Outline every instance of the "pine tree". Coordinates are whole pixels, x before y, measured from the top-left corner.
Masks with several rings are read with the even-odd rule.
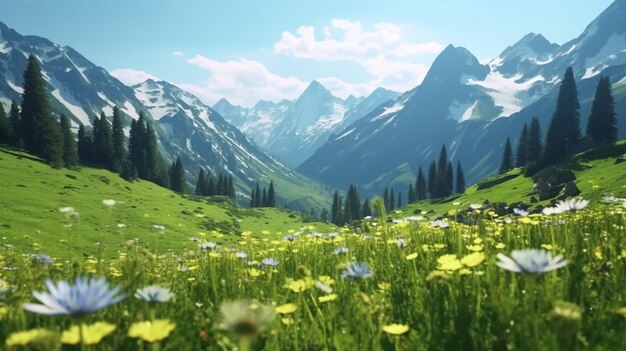
[[[236,196],[236,192],[232,175],[229,175],[227,178],[227,184],[226,195],[233,200],[235,200]]]
[[[344,218],[345,222],[349,223],[355,220],[360,219],[361,215],[361,204],[356,187],[352,184],[350,184],[348,192],[346,198],[344,206]]]
[[[361,210],[361,216],[363,217],[367,217],[372,216],[372,212],[369,199],[365,199],[363,202]]]
[[[415,192],[416,192],[416,200],[420,201],[426,199],[427,197],[426,180],[421,166],[420,165],[418,172],[418,173]]]
[[[205,195],[210,196],[216,195],[216,188],[215,179],[211,173],[210,171],[207,171],[206,181],[205,182],[207,185],[207,189],[205,193]]]
[[[11,126],[12,136],[11,145],[18,147],[22,147],[22,141],[20,119],[21,119],[18,104],[14,101],[12,101],[10,110],[9,115],[9,119]]]
[[[416,198],[414,189],[412,183],[409,184],[408,193],[408,203],[410,204],[416,202]]]
[[[255,194],[256,192],[255,203],[255,207],[262,207],[263,205],[262,193],[261,190],[259,182],[256,183],[256,187]]]
[[[0,101],[0,144],[8,144],[12,141],[13,135],[11,125],[9,120],[6,115],[3,104]]]
[[[252,187],[251,192],[250,198],[251,198],[249,207],[252,208],[256,207],[256,201],[257,203],[256,196],[257,196],[254,187]]]
[[[549,125],[543,159],[543,165],[549,165],[554,164],[562,160],[574,151],[578,144],[580,137],[580,124],[579,109],[580,107],[577,95],[577,90],[572,68],[568,67],[560,87],[556,108]]]
[[[436,184],[437,186],[437,169],[436,165],[434,161],[432,161],[429,168],[427,185],[428,183],[428,192],[430,196],[431,200],[437,197]]]
[[[512,148],[510,138],[507,138],[503,154],[501,165],[499,171],[500,175],[507,172],[512,169],[513,169]]]
[[[170,174],[170,186],[171,190],[181,193],[185,193],[185,173],[183,165],[180,156],[178,156],[172,166]]]
[[[218,172],[215,182],[215,195],[222,195],[223,185],[223,176],[221,172],[219,174]],[[260,191],[258,195],[260,196]]]
[[[437,166],[437,174],[435,182],[435,194],[432,198],[440,198],[446,196],[448,192],[447,189],[448,188],[447,173],[448,162],[446,146],[443,145],[440,152],[439,159]]]
[[[587,127],[586,134],[592,138],[598,144],[606,144],[615,142],[617,139],[617,121],[614,109],[614,100],[611,89],[611,85],[609,77],[601,77],[596,90]]]
[[[168,175],[171,181],[172,175],[173,170],[174,172],[175,163],[175,159],[170,165],[167,170]],[[168,188],[171,189],[171,182],[170,180],[170,186],[169,184]]]
[[[389,203],[390,207],[388,208],[392,211],[393,210],[395,210],[395,204],[396,206],[395,199],[394,190],[392,187],[389,194]]]
[[[124,136],[123,125],[119,108],[116,105],[113,110],[112,133],[112,171],[119,172],[123,163],[126,158],[126,152],[124,140]]]
[[[77,152],[78,150],[79,159],[83,162],[92,162],[94,153],[93,148],[93,141],[91,137],[86,133],[84,125],[80,123],[78,133]]]
[[[265,187],[263,187],[262,192],[262,198],[261,203],[262,201],[262,206],[260,207],[267,207],[268,205],[267,188]]]
[[[144,146],[145,133],[145,123],[144,125],[145,118],[142,111],[140,112],[138,121],[132,120],[129,137],[128,149],[129,159],[131,160],[137,171],[139,178],[149,180],[146,162],[146,154]]]
[[[205,195],[206,183],[205,184],[206,178],[205,180],[206,175],[205,174],[204,169],[200,168],[197,178],[196,186],[194,192],[196,195],[203,196]]]
[[[137,171],[134,165],[128,156],[123,161],[120,173],[120,177],[128,181],[132,181],[138,179]]]
[[[108,169],[112,170],[112,141],[111,128],[103,112],[99,118],[94,119],[93,133],[93,137],[95,157],[95,162]]]
[[[159,162],[158,167],[156,172],[156,176],[155,180],[153,180],[154,183],[162,187],[167,188],[171,188],[171,186],[169,174],[168,170],[164,163],[162,159],[159,158]]]
[[[527,158],[528,146],[529,148],[528,141],[528,131],[527,124],[524,124],[520,137],[518,144],[516,155],[516,167],[522,167],[526,166],[528,161]]]
[[[146,121],[145,134],[142,141],[144,146],[145,154],[145,161],[148,180],[154,182],[163,181],[163,179],[159,179],[160,177],[160,171],[163,167],[163,161],[159,150],[157,141],[156,134],[153,128],[152,123]]]
[[[401,208],[402,206],[402,193],[400,192],[398,192],[398,196],[396,208]]]
[[[456,183],[456,193],[461,194],[465,193],[465,190],[466,186],[464,172],[461,166],[461,165],[460,161],[457,162]]]
[[[76,142],[70,128],[70,123],[68,119],[65,114],[61,114],[60,119],[60,127],[62,132],[63,142],[63,158],[65,166],[69,168],[77,166],[79,157]]]
[[[542,141],[541,130],[539,121],[538,117],[533,117],[530,128],[528,138],[528,147],[526,155],[527,159],[527,164],[539,162],[541,158],[542,154]]]
[[[60,167],[63,163],[62,138],[59,126],[52,114],[45,87],[45,82],[42,76],[38,60],[35,56],[31,54],[28,59],[28,63],[24,75],[24,82],[22,100],[20,129],[26,149],[30,152],[41,157],[54,167]]]
[[[333,196],[333,200],[331,208],[331,222],[336,225],[342,225],[342,216],[341,212],[342,204],[341,198],[338,191],[335,191]]]
[[[350,185],[349,189],[346,196],[344,203],[343,218],[346,224],[347,223],[351,223],[354,219],[352,215],[352,205],[353,207],[352,200],[353,199],[352,192],[352,185]]]
[[[268,207],[276,207],[277,204],[276,199],[275,189],[273,181],[273,179],[270,183],[268,191]]]
[[[444,196],[450,196],[453,192],[454,180],[453,167],[451,161],[449,161],[446,170],[446,176],[445,191]]]

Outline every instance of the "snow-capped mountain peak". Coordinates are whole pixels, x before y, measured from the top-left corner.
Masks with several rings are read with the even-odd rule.
[[[435,83],[440,84],[457,84],[470,77],[477,79],[483,79],[489,73],[489,67],[481,64],[475,56],[468,49],[461,47],[456,47],[452,45],[448,45],[437,57],[434,61],[424,80],[424,85]]]
[[[515,61],[518,63],[524,61],[530,61],[535,63],[548,61],[559,47],[559,45],[548,41],[543,35],[534,33],[529,33],[513,45],[506,48],[499,56],[497,60],[511,62]]]
[[[283,100],[277,103],[269,101],[261,100],[251,108],[244,108],[233,106],[222,101],[215,105],[214,109],[245,133],[259,145],[278,157],[287,164],[295,166],[306,159],[312,153],[334,133],[339,133],[347,125],[361,118],[384,102],[396,98],[399,94],[383,89],[378,89],[368,98],[350,96],[344,100],[335,96],[319,82],[314,79],[295,101]]]

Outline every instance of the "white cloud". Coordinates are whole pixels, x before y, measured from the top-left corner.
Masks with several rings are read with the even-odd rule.
[[[334,19],[330,25],[322,28],[324,38],[320,39],[316,38],[316,29],[312,26],[302,26],[297,29],[295,34],[286,31],[282,33],[281,40],[274,45],[275,52],[289,56],[324,61],[352,61],[361,66],[371,75],[371,79],[366,85],[376,87],[380,86],[399,91],[404,91],[412,88],[421,82],[427,73],[427,67],[423,62],[425,55],[433,55],[440,52],[445,46],[437,42],[416,43],[408,41],[405,37],[405,31],[401,26],[391,23],[379,23],[373,26],[373,30],[364,30],[362,24],[357,21]],[[364,84],[356,84],[354,89],[358,90]]]
[[[188,84],[178,84],[183,88],[197,95],[207,103],[212,105],[220,98],[226,96],[231,102],[245,106],[251,106],[261,99],[276,101],[284,99],[295,99],[306,88],[307,84],[294,76],[286,77],[280,76],[271,72],[260,62],[245,59],[226,61],[212,60],[201,55],[197,55],[186,62],[208,71],[210,75],[207,81],[200,85]]]
[[[110,72],[111,75],[119,80],[126,85],[131,86],[143,82],[148,79],[161,80],[153,75],[144,71],[127,68],[120,68],[122,69],[117,69]]]
[[[405,28],[392,23],[378,23],[367,29],[358,21],[335,19],[329,24],[318,29],[312,26],[300,26],[295,33],[283,32],[280,40],[274,44],[274,53],[296,58],[323,61],[346,61],[353,62],[364,69],[366,76],[362,81],[348,82],[337,77],[325,76],[315,78],[338,97],[345,98],[350,95],[361,96],[369,95],[375,88],[382,87],[400,92],[411,89],[420,83],[426,75],[428,67],[425,63],[444,48],[442,44],[435,42],[415,42],[408,39]],[[177,85],[197,96],[211,106],[224,96],[233,103],[244,106],[251,106],[260,100],[279,101],[283,99],[295,100],[310,83],[293,76],[284,76],[271,72],[263,63],[248,59],[243,59],[220,61],[200,55],[188,58],[183,52],[174,51],[173,56],[186,57],[188,63],[206,71],[208,76],[199,84],[179,83]],[[146,73],[139,71],[125,70],[122,75],[126,81]],[[134,80],[145,80],[145,76]]]

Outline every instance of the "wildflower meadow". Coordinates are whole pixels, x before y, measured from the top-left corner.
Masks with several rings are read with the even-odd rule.
[[[6,246],[0,256],[0,337],[6,350],[445,350],[621,350],[626,344],[626,280],[626,211],[624,202],[605,200],[592,203],[576,200],[560,203],[538,215],[516,210],[514,215],[501,217],[487,209],[472,208],[475,224],[466,225],[449,218],[412,217],[392,222],[380,217],[365,220],[359,227],[344,227],[333,233],[318,233],[314,227],[295,228],[285,235],[260,230],[243,232],[235,242],[223,242],[221,233],[191,233],[185,250],[151,252],[139,242],[130,242],[112,258],[103,254],[68,260],[45,255],[45,247],[35,256]],[[105,200],[107,206],[116,206],[115,200]]]

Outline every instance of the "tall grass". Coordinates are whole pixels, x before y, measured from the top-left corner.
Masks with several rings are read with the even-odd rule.
[[[112,285],[121,285],[128,298],[88,317],[85,323],[106,322],[116,324],[116,330],[88,350],[225,350],[247,347],[238,331],[224,326],[220,306],[226,302],[239,300],[255,309],[263,305],[280,306],[294,303],[297,308],[278,308],[269,328],[245,339],[252,349],[281,350],[623,350],[626,344],[626,303],[626,215],[622,205],[598,205],[589,209],[565,215],[500,218],[476,210],[477,225],[471,226],[451,222],[448,228],[438,228],[425,221],[393,224],[368,223],[357,230],[345,229],[335,234],[317,234],[305,229],[283,240],[272,240],[258,232],[245,232],[235,244],[207,249],[196,248],[174,253],[149,252],[141,243],[130,242],[115,260],[97,256],[55,261],[49,265],[34,263],[33,257],[6,246],[0,253],[0,276],[8,290],[0,301],[0,342],[11,334],[35,328],[44,328],[61,333],[74,323],[69,317],[46,317],[23,311],[21,304],[34,301],[32,290],[45,290],[44,279],[72,281],[80,275],[105,276]],[[496,266],[497,254],[525,248],[542,248],[565,257],[570,263],[559,270],[533,275],[509,272]],[[174,331],[162,341],[152,344],[127,336],[131,324],[152,318],[167,319],[176,324]],[[174,299],[153,307],[133,296],[136,289],[153,284],[169,287],[175,295]],[[341,274],[349,262],[364,262],[373,272],[372,278],[342,279]],[[43,349],[78,350],[78,346],[52,344]],[[278,266],[264,266],[261,262],[265,257],[279,260]],[[315,285],[318,280],[330,286],[334,291],[324,291]],[[347,254],[333,254],[340,245],[348,248]],[[27,349],[31,346],[13,346],[14,350]]]

